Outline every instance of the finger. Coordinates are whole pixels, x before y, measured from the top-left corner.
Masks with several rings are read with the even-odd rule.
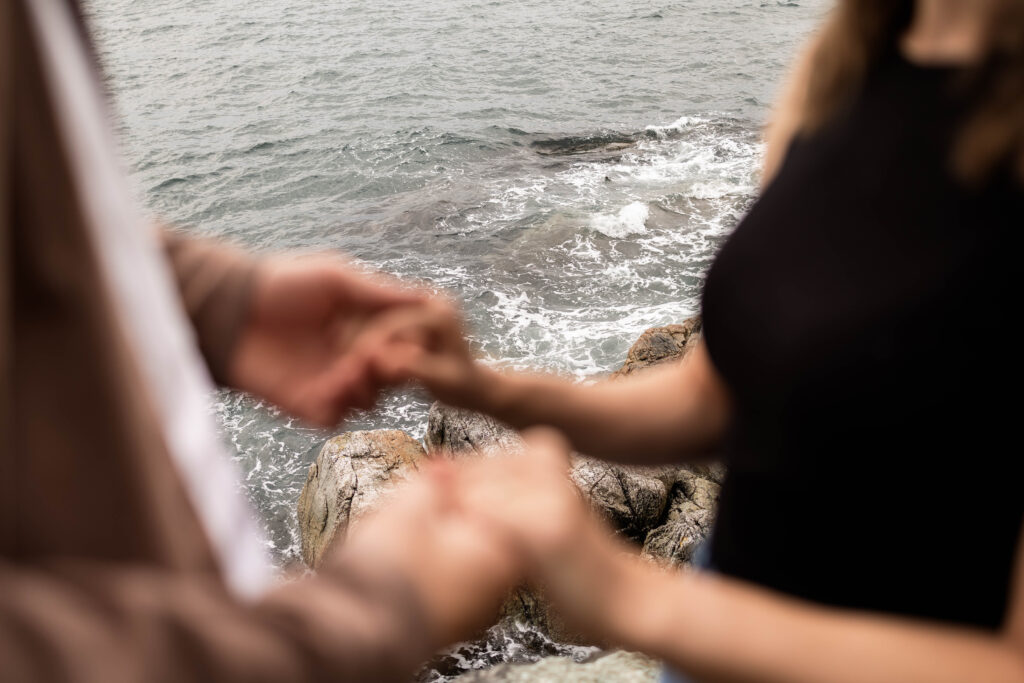
[[[338,360],[318,378],[311,382],[306,393],[306,403],[311,406],[310,410],[321,417],[316,421],[328,427],[333,427],[340,423],[354,408],[367,409],[373,406],[377,393],[377,388],[370,380],[363,368],[343,357]]]
[[[431,296],[431,292],[427,289],[379,272],[371,273],[358,271],[340,262],[331,272],[332,280],[338,294],[352,307],[368,310],[378,310],[391,307],[421,304]]]
[[[421,469],[422,477],[431,484],[435,489],[444,512],[449,513],[459,512],[460,510],[457,486],[458,480],[454,465],[449,460],[436,459],[427,462]]]
[[[355,357],[370,358],[386,345],[397,340],[413,341],[425,346],[429,345],[432,339],[438,336],[438,328],[446,322],[439,318],[425,305],[404,306],[381,312],[369,319],[350,345],[348,352]]]
[[[542,426],[531,428],[523,431],[522,436],[532,457],[538,461],[560,470],[567,471],[570,463],[571,445],[567,438],[559,431],[551,427]]]
[[[318,399],[333,405],[339,417],[353,407],[370,408],[381,388],[446,368],[443,364],[433,362],[417,351],[434,344],[430,341],[442,335],[441,328],[451,325],[451,320],[443,317],[450,314],[450,309],[445,306],[421,304],[414,306],[403,306],[381,312],[368,319],[361,331],[353,335],[348,347],[315,383]]]
[[[418,381],[431,391],[445,391],[457,387],[464,382],[464,361],[452,358],[442,353],[432,353],[427,351],[419,344],[413,342],[397,341],[380,348],[367,360],[375,380],[384,385],[392,386],[412,381]]]
[[[421,345],[413,343],[400,341],[391,343],[376,350],[370,358],[368,363],[375,380],[387,385],[396,385],[415,379],[422,379],[423,371],[430,365],[426,354]]]
[[[374,406],[381,391],[387,387],[406,381],[404,367],[409,363],[401,359],[394,359],[391,367],[377,371],[373,359],[364,358],[362,354],[347,353],[340,356],[312,382],[304,393],[303,402],[308,407],[306,412],[315,415],[314,422],[331,427],[337,424],[354,409],[368,410]],[[410,346],[410,352],[417,347]]]
[[[424,353],[416,353],[414,349],[451,351],[456,356],[469,355],[462,347],[461,332],[453,321],[444,317],[446,313],[437,307],[425,306],[403,307],[379,313],[370,321],[352,343],[346,353],[356,364],[374,366],[389,383],[398,383],[414,377],[423,380],[428,378],[423,375],[440,370],[445,355],[431,354],[429,361]],[[450,328],[454,328],[454,335],[458,340],[459,346],[454,346],[442,340],[453,336]]]

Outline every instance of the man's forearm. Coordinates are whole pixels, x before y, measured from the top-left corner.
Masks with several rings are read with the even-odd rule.
[[[250,310],[252,292],[258,271],[257,261],[239,250],[207,240],[190,237],[163,227],[160,233],[167,259],[178,286],[183,306],[195,331],[199,347],[214,379],[223,384],[230,384],[229,368],[232,355]]]
[[[357,680],[405,681],[438,643],[422,626],[416,603],[402,604],[403,594],[375,577],[369,581],[341,569],[333,574],[287,583],[256,604],[239,604],[215,577],[129,565],[63,561],[40,567],[16,565],[0,560],[0,680],[63,681],[70,675],[77,681],[143,680],[148,681],[214,680],[223,682]]]

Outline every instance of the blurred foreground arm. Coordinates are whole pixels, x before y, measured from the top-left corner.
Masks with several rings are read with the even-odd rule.
[[[934,622],[815,605],[724,577],[697,573],[664,573],[643,561],[594,524],[587,532],[589,547],[574,564],[576,575],[602,576],[602,584],[582,583],[593,588],[610,586],[606,609],[590,615],[595,630],[614,642],[658,656],[701,681],[815,683],[826,681],[837,683],[956,683],[964,681],[1024,683],[1024,574],[1018,569],[1016,597],[1008,624],[1000,634]],[[583,604],[576,596],[586,587],[577,585],[572,592],[560,591],[579,611]]]
[[[257,272],[257,261],[243,252],[209,240],[197,239],[165,228],[160,233],[166,255],[175,277],[184,307],[195,332],[200,350],[213,376],[218,382],[226,383],[230,361],[245,322],[252,298]]]
[[[446,303],[434,302],[428,306],[393,311],[357,344],[354,357],[369,356],[382,382],[398,382],[416,378],[441,400],[453,405],[486,412],[517,428],[545,425],[556,427],[570,439],[574,448],[589,455],[636,464],[670,462],[707,455],[720,440],[730,418],[730,404],[724,384],[713,367],[703,344],[698,345],[683,361],[663,365],[625,378],[586,385],[555,376],[495,371],[474,360],[464,336],[463,327],[456,310]]]
[[[617,380],[604,380],[591,384],[581,384],[553,376],[500,372],[484,367],[479,370],[487,378],[481,384],[492,389],[477,402],[481,409],[518,428],[540,425],[553,426],[565,433],[577,450],[600,458],[634,464],[654,464],[699,458],[712,452],[725,430],[729,417],[729,403],[725,389],[711,364],[705,346],[701,342],[685,359]]]
[[[532,451],[524,456],[481,461],[465,471],[459,489],[462,503],[475,514],[492,520],[498,532],[514,539],[531,556],[547,594],[575,626],[596,639],[661,657],[700,682],[873,683],[957,683],[965,681],[1024,683],[1024,567],[1020,548],[1013,596],[1003,631],[996,633],[927,621],[826,607],[792,598],[726,577],[692,572],[672,572],[659,568],[619,541],[588,511],[566,480],[567,448],[548,438],[531,437]]]
[[[121,563],[63,560],[20,563],[0,559],[0,680],[13,682],[214,681],[221,683],[300,681],[403,681],[439,646],[468,636],[491,621],[508,588],[520,578],[520,565],[480,524],[445,512],[445,494],[434,487],[418,484],[408,487],[377,515],[362,519],[343,547],[332,549],[316,577],[289,582],[253,604],[239,603],[215,576]]]
[[[267,399],[294,416],[325,427],[335,426],[351,407],[370,408],[379,387],[372,384],[364,366],[345,363],[343,357],[355,335],[375,314],[394,306],[422,303],[423,295],[383,276],[361,272],[336,255],[272,256],[258,261],[238,249],[165,230],[163,236],[166,251],[179,286],[183,304],[196,332],[200,348],[216,381]]]
[[[242,682],[308,680],[403,680],[430,651],[410,618],[400,614],[385,582],[371,588],[359,578],[349,579],[345,571],[288,585],[252,607],[236,603],[221,583],[211,576],[186,576],[179,573],[117,563],[55,562],[39,566],[4,563],[0,563],[0,680],[21,682],[194,681]]]

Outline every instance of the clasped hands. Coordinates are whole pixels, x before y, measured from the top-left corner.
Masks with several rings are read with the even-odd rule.
[[[346,542],[347,556],[401,575],[414,586],[439,644],[462,638],[488,623],[509,588],[530,575],[541,576],[549,591],[580,624],[597,623],[588,612],[595,603],[592,582],[605,580],[592,570],[594,547],[579,540],[600,537],[599,523],[590,516],[567,477],[569,444],[554,430],[535,430],[526,434],[528,453],[461,463],[439,460],[428,466],[423,476],[401,489],[384,508],[362,523]],[[301,258],[274,258],[262,264],[253,291],[249,314],[234,351],[228,379],[234,386],[270,400],[286,412],[323,427],[336,426],[352,408],[371,408],[382,388],[418,380],[439,399],[454,405],[486,411],[495,374],[474,361],[457,308],[445,299],[380,275],[363,273],[336,256],[313,256]]]

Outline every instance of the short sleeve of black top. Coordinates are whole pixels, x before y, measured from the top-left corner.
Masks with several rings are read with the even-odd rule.
[[[873,72],[860,95],[824,128],[793,143],[779,173],[724,245],[707,277],[703,303],[706,340],[711,358],[733,394],[736,410],[725,453],[731,471],[724,486],[712,548],[712,562],[721,572],[816,602],[993,627],[1002,624],[1024,506],[1020,440],[1020,234],[1024,227],[1024,192],[1008,171],[972,189],[954,179],[949,162],[953,143],[971,103],[954,69],[919,67],[894,54]]]

